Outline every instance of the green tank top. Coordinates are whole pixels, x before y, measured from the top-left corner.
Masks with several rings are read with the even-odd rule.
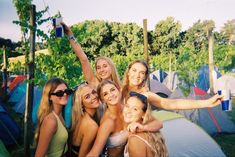
[[[67,145],[68,133],[65,127],[62,123],[59,118],[54,112],[55,111],[51,112],[54,114],[57,120],[57,130],[52,139],[49,146],[46,157],[60,157],[64,151],[64,153],[66,152],[68,148]]]

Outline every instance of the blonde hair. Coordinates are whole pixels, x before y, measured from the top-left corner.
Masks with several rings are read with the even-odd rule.
[[[147,86],[146,83],[149,76],[149,71],[148,64],[143,60],[135,60],[129,64],[124,74],[123,83],[122,89],[122,93],[123,97],[128,98],[129,96],[130,89],[129,86],[129,72],[131,68],[135,63],[139,63],[146,67],[146,71],[144,80],[143,81],[138,87],[140,89]]]
[[[145,134],[146,139],[152,147],[152,151],[154,152],[154,157],[169,157],[168,152],[164,137],[163,136],[160,131],[155,132],[157,133],[150,132],[146,132]],[[143,124],[146,124],[154,120],[154,118],[151,113],[151,108],[149,104],[148,105],[148,106],[143,119]]]
[[[64,84],[68,87],[67,83],[63,80],[59,78],[53,78],[46,82],[46,84],[44,86],[41,100],[38,112],[38,124],[35,133],[35,139],[36,142],[37,144],[39,135],[40,127],[44,119],[48,114],[52,112],[53,108],[53,105],[51,99],[50,101],[50,96],[55,90],[59,85]]]
[[[86,87],[89,85],[84,83],[80,85],[77,89],[74,95],[73,105],[72,108],[72,120],[71,131],[73,132],[76,128],[76,127],[84,114],[84,109],[82,99],[82,89],[83,91],[84,87]]]
[[[110,58],[103,56],[99,57],[98,57],[95,62],[95,66],[97,71],[97,64],[99,60],[104,60],[108,63],[112,70],[111,76],[111,80],[116,83],[119,87],[119,88],[121,87],[121,83],[120,78],[118,74],[117,70],[114,63],[113,62]],[[96,74],[96,77],[100,83],[102,80],[97,74]]]

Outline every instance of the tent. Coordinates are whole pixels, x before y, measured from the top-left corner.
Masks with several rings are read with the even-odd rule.
[[[196,86],[199,88],[205,90],[203,91],[207,91],[209,88],[210,87],[209,82],[210,78],[209,80],[209,67],[210,66],[206,65],[201,67],[200,68],[198,72],[199,73],[198,78],[196,82]],[[213,75],[213,79],[214,81],[220,77],[221,75],[217,69],[215,67],[212,74]]]
[[[26,97],[26,93],[24,93],[24,94],[13,107],[13,108],[16,113],[21,113],[22,115],[25,111]],[[33,101],[33,105],[34,107],[37,103],[38,105],[40,101],[42,96],[42,90],[36,87],[34,87],[34,94]]]
[[[211,135],[215,135],[221,133],[235,133],[235,125],[229,118],[227,114],[223,111],[222,110],[220,105],[212,108],[207,108],[188,110],[177,110],[176,112],[181,114],[188,119],[202,127],[205,131]],[[187,99],[201,100],[210,98],[210,95],[209,95],[204,91],[196,87],[191,88],[191,91]],[[170,97],[170,98],[175,99],[181,98],[185,98],[186,97],[182,97],[182,93],[178,88]]]
[[[157,70],[151,73],[150,75],[150,79],[153,79],[158,81],[162,83],[165,78],[166,78],[168,74],[162,70],[160,69],[161,70]]]
[[[172,91],[174,91],[178,86],[178,85],[182,83],[179,79],[177,73],[175,72],[170,72],[169,74],[169,71],[167,76],[163,81],[163,83],[166,87]]]
[[[26,78],[26,76],[24,75],[17,75],[13,76],[14,78],[10,84],[9,87],[10,92],[13,88],[14,90],[14,86],[15,88],[19,83],[23,82]]]
[[[172,93],[165,85],[154,79],[150,79],[150,91],[154,92],[155,93],[160,95],[163,94],[167,95],[164,97],[169,97],[171,94]]]
[[[5,147],[5,146],[0,139],[0,157],[10,157],[10,154],[9,153]]]
[[[9,100],[7,101],[14,103],[19,102],[17,101],[21,100],[21,98],[25,95],[26,91],[26,82],[24,82],[26,81],[22,82],[18,84],[13,88],[9,94]]]
[[[214,91],[216,94],[218,90],[223,89],[230,90],[231,96],[234,96],[235,98],[235,77],[226,75],[224,75],[222,76],[215,81],[214,87]]]
[[[169,157],[221,157],[225,157],[225,155],[218,144],[208,135],[205,131],[195,124],[184,118],[178,114],[172,112],[162,111],[153,111],[152,114],[158,119],[163,121],[163,127],[161,131],[165,139],[169,154]]]
[[[19,127],[13,119],[12,119],[3,106],[3,104],[4,103],[0,102],[0,138],[5,145],[17,144],[17,139],[19,139],[20,135],[20,129]]]

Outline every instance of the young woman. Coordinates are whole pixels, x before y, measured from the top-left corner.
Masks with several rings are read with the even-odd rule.
[[[159,131],[157,133],[145,132],[139,132],[134,134],[130,134],[128,138],[128,143],[126,146],[124,154],[125,157],[134,157],[138,156],[145,157],[164,157],[168,156],[168,154],[164,138],[163,137]],[[153,120],[153,118],[151,114],[151,110],[149,105],[147,102],[147,97],[141,94],[134,92],[130,92],[130,97],[128,98],[123,110],[124,121],[128,124],[137,123],[145,124]]]
[[[94,119],[97,109],[100,104],[96,90],[91,86],[87,84],[81,84],[78,88],[75,93],[75,100],[72,109],[72,125],[71,129],[72,133],[72,152],[71,157],[85,157],[87,154],[91,149],[97,133],[98,129],[98,125]]]
[[[68,95],[72,94],[72,90],[68,89],[68,87],[66,83],[61,79],[57,78],[53,78],[46,83],[44,87],[40,105],[38,113],[38,125],[36,131],[35,137],[37,145],[35,156],[36,157],[45,157],[43,156],[52,157],[56,157],[61,156],[66,153],[67,149],[67,142],[68,134],[64,124],[64,119],[62,115],[62,110],[67,103],[68,97]]]
[[[116,157],[121,156],[123,155],[124,147],[127,141],[128,135],[128,131],[124,130],[124,123],[122,114],[123,102],[123,101],[120,89],[114,82],[107,80],[103,80],[99,85],[97,91],[100,98],[107,105],[107,109],[104,114],[100,122],[100,126],[98,130],[97,136],[93,146],[91,150],[87,156],[94,157],[96,157],[102,154],[103,149],[105,148],[105,154],[109,156]],[[130,127],[131,132],[142,131],[149,131],[153,132],[159,129],[159,121],[153,121],[149,123],[144,125],[134,125]],[[139,130],[136,130],[138,126]]]
[[[157,107],[166,109],[170,110],[185,109],[192,109],[199,108],[214,107],[220,104],[223,96],[217,94],[210,98],[206,100],[197,100],[177,99],[171,99],[163,98],[152,92],[150,92],[146,84],[147,78],[149,77],[149,73],[148,66],[146,62],[142,60],[135,60],[129,65],[125,73],[122,91],[124,98],[125,96],[125,101],[129,96],[129,91],[133,91],[144,94],[146,96],[147,96],[149,103]]]
[[[64,27],[65,33],[68,37],[69,40],[72,47],[75,52],[81,63],[84,76],[86,81],[90,84],[96,87],[97,87],[101,80],[111,80],[116,83],[119,87],[121,87],[121,83],[115,66],[111,59],[107,57],[100,57],[96,59],[95,65],[96,73],[94,73],[88,59],[86,55],[79,44],[77,43],[72,31],[71,30],[66,24],[62,23],[62,24]]]

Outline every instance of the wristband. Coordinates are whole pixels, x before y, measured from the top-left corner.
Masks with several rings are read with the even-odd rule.
[[[68,37],[69,42],[71,40],[72,40],[76,42],[76,37],[75,39],[74,35],[72,35]]]

